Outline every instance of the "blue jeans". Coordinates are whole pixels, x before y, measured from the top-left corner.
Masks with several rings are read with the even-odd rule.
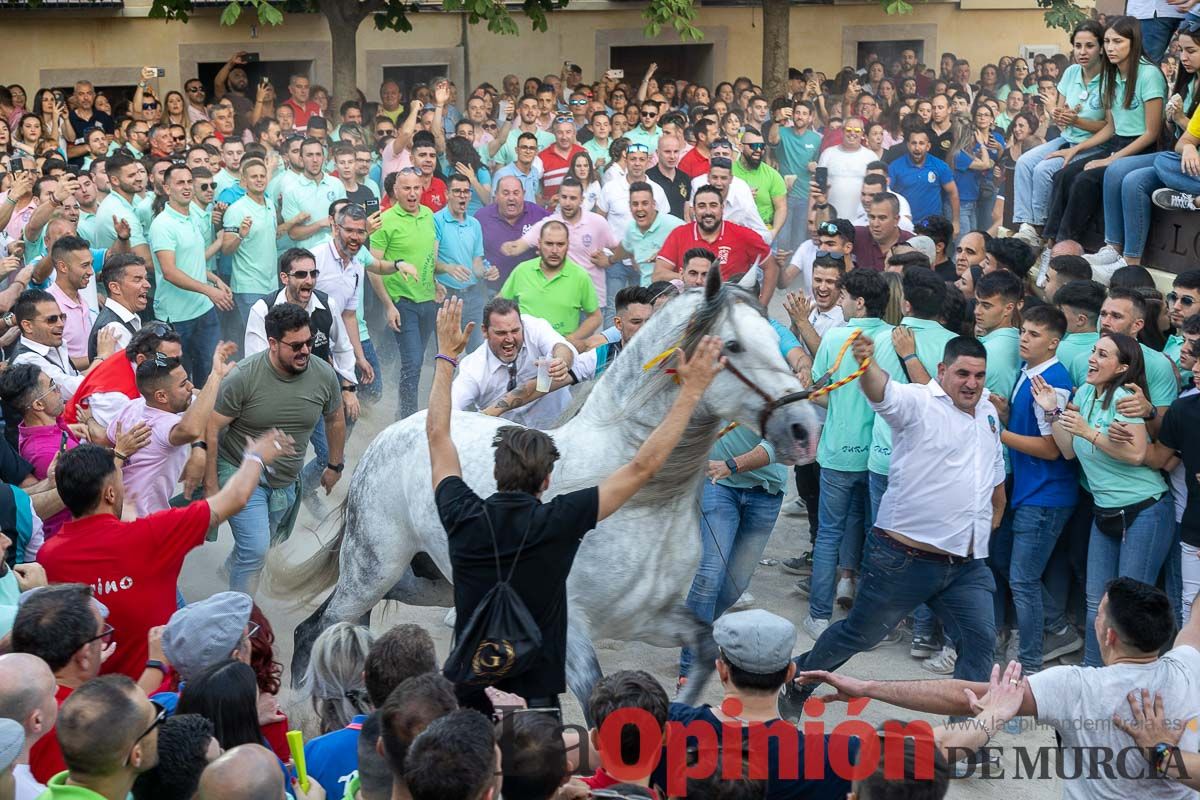
[[[1200,179],[1186,174],[1182,171],[1181,162],[1181,155],[1172,151],[1165,151],[1157,154],[1154,163],[1155,172],[1166,187],[1191,194],[1200,194]]]
[[[606,271],[606,299],[603,311],[603,322],[602,329],[612,326],[615,315],[615,302],[616,294],[622,289],[630,285],[640,285],[640,270],[627,266],[623,261],[611,265]]]
[[[1157,16],[1150,18],[1139,18],[1142,37],[1143,51],[1147,59],[1156,64],[1160,63],[1164,58],[1169,43],[1176,29],[1182,23],[1182,18],[1161,17]]]
[[[1109,581],[1117,577],[1129,577],[1151,584],[1155,584],[1175,537],[1174,509],[1171,496],[1168,491],[1157,503],[1139,513],[1134,522],[1120,539],[1101,533],[1094,523],[1091,530],[1087,559],[1087,622],[1084,666],[1103,666],[1094,629],[1094,623],[1098,607]]]
[[[1105,240],[1128,257],[1140,258],[1144,249],[1151,220],[1151,193],[1163,185],[1156,173],[1153,166],[1157,153],[1144,153],[1116,160],[1105,172],[1103,187],[1103,199],[1105,230]]]
[[[857,570],[861,559],[862,542],[865,535],[869,499],[868,472],[849,472],[824,468],[820,474],[819,526],[813,552],[812,590],[810,596],[810,615],[815,619],[831,619],[832,610],[839,567]]]
[[[468,322],[475,321],[475,326],[470,335],[465,353],[470,353],[483,342],[482,329],[484,307],[487,301],[487,290],[486,285],[483,281],[479,281],[474,284],[461,290],[452,290],[448,289],[448,293],[457,295],[463,300],[462,323],[464,328]]]
[[[991,672],[995,633],[992,597],[995,587],[991,572],[982,559],[955,559],[954,564],[936,557],[918,557],[875,528],[867,534],[862,570],[855,602],[847,618],[833,623],[808,652],[795,660],[800,670],[836,670],[854,655],[875,646],[907,615],[924,602],[947,623],[947,630],[952,632],[958,655],[953,677],[968,680],[986,680]]]
[[[1017,162],[1014,175],[1013,208],[1013,223],[1045,224],[1048,211],[1048,204],[1054,175],[1061,169],[1063,163],[1061,159],[1046,160],[1046,156],[1068,146],[1069,142],[1060,136],[1021,155]]]
[[[782,229],[775,238],[773,243],[775,249],[794,251],[809,237],[807,226],[807,218],[809,202],[809,196],[797,197],[789,193],[787,199],[787,218]],[[807,176],[797,176],[797,180],[807,180]]]
[[[378,402],[382,396],[383,379],[381,366],[378,356],[371,340],[367,339],[361,342],[364,355],[374,372],[375,378],[372,383],[367,384],[361,383],[362,375],[361,371],[355,371],[360,380],[359,389],[360,400],[370,403]]]
[[[275,505],[270,504],[271,491],[261,484],[255,488],[244,508],[228,520],[234,539],[234,546],[225,563],[229,573],[230,590],[243,592],[254,596],[273,534],[296,500],[295,483],[272,492],[278,496]]]
[[[1020,662],[1027,672],[1036,672],[1042,668],[1043,632],[1054,620],[1047,618],[1042,578],[1059,537],[1074,507],[1059,508],[1029,505],[1023,505],[1012,510],[1011,516],[991,540],[989,561],[1011,591],[1020,637]],[[1004,606],[997,605],[997,627],[1002,626]],[[1001,599],[1002,593],[997,590],[996,597]]]
[[[783,493],[772,494],[761,488],[736,488],[705,481],[701,501],[701,539],[702,551],[699,566],[685,603],[700,620],[710,624],[727,610],[747,588],[775,524],[783,499]],[[680,656],[680,676],[688,676],[693,656],[685,647]]]
[[[977,201],[973,200],[965,201],[960,200],[959,211],[959,217],[960,235],[964,235],[969,232],[976,229]],[[983,230],[988,229],[985,226]]]
[[[399,352],[401,367],[399,391],[398,418],[404,418],[418,411],[418,394],[421,372],[428,343],[434,332],[436,323],[436,303],[432,301],[418,303],[406,298],[395,299],[395,307],[400,312],[401,330],[394,334]]]
[[[306,497],[320,489],[320,480],[329,459],[329,452],[324,417],[320,417],[309,440],[314,450],[314,457],[302,469],[300,477],[301,483],[301,496]],[[355,422],[346,417],[345,422],[345,440],[348,441],[350,434],[353,429]]]
[[[870,511],[867,523],[867,528],[874,526],[878,511],[882,498],[888,487],[888,476],[872,472],[868,472],[868,479]]]
[[[220,324],[215,306],[197,318],[184,321],[171,321],[173,326],[180,337],[183,345],[183,364],[196,388],[202,387],[212,368],[212,355],[220,339]]]

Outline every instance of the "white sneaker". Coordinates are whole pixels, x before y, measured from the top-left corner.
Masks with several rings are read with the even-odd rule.
[[[1092,265],[1093,279],[1107,287],[1110,283],[1113,275],[1118,269],[1129,266],[1122,256],[1116,260],[1111,262]]]
[[[853,607],[855,591],[855,587],[852,578],[848,577],[842,577],[838,580],[836,592],[836,602],[839,607],[848,610]]]
[[[1121,254],[1115,248],[1106,243],[1100,250],[1093,254],[1083,256],[1091,265],[1112,263],[1121,258]]]
[[[732,611],[737,611],[752,607],[755,605],[755,597],[748,591],[744,591],[733,604],[730,609]]]
[[[1036,286],[1044,288],[1047,284],[1049,264],[1051,257],[1051,248],[1047,247],[1043,249],[1038,261],[1038,273],[1036,279]]]
[[[957,654],[955,649],[950,645],[945,645],[941,651],[936,655],[922,662],[921,667],[927,671],[937,674],[947,675],[953,674],[957,659]]]
[[[815,642],[828,628],[830,624],[830,620],[826,619],[815,619],[809,613],[802,622],[802,626],[811,639]]]
[[[1013,238],[1023,241],[1027,244],[1036,249],[1043,247],[1043,239],[1034,226],[1028,223],[1022,223]]]

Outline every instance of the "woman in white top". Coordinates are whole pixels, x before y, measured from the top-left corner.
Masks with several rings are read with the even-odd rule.
[[[602,192],[602,188],[597,176],[591,158],[587,152],[579,152],[570,161],[568,172],[580,180],[584,188],[582,211],[594,211],[597,202]]]

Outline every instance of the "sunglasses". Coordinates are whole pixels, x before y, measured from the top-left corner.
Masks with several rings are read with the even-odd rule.
[[[42,321],[49,325],[53,325],[65,320],[65,315],[61,314],[51,314],[53,315],[48,315],[42,318]]]
[[[311,337],[305,340],[297,342],[289,342],[277,340],[279,344],[291,348],[293,353],[298,353],[303,349],[307,349],[311,350],[315,341],[315,337]]]
[[[151,733],[158,727],[164,723],[168,715],[168,711],[166,707],[152,700],[151,703],[155,710],[155,716],[150,726],[135,740],[135,744],[140,741]]]
[[[555,118],[555,123],[573,123],[574,119],[568,115],[560,115]]]
[[[141,330],[147,330],[158,338],[175,332],[173,326],[168,323],[157,321],[153,321],[142,326]]]
[[[392,136],[396,132],[392,129],[380,129],[375,131],[375,135],[378,139],[387,136]]]
[[[576,100],[571,100],[569,105],[576,106],[582,106],[587,104],[587,100],[581,99]]]
[[[198,93],[203,92],[203,87],[199,86],[193,86],[185,89],[185,91],[189,93]]]
[[[744,143],[744,145],[752,151],[756,152],[761,151],[765,148],[765,143],[761,142],[756,143]]]
[[[819,233],[829,236],[840,235],[840,229],[835,223],[826,221],[818,224],[817,229]]]
[[[164,355],[166,354],[156,352],[155,354],[154,363],[156,367],[163,368],[172,367],[180,363],[178,359]]]
[[[172,136],[172,140],[176,142],[185,142],[186,140],[186,136]]]
[[[640,143],[634,143],[627,146],[627,153],[649,153],[650,149],[647,145]]]
[[[315,268],[310,270],[295,270],[288,274],[293,277],[303,280],[307,279],[310,275],[315,280],[319,275],[320,270]]]
[[[1192,295],[1181,295],[1174,291],[1172,291],[1166,294],[1165,298],[1168,303],[1174,305],[1177,301],[1186,308],[1192,307],[1197,301]]]
[[[416,167],[406,167],[397,171],[397,174],[404,175],[414,175],[419,176],[423,174],[420,169]]]
[[[658,116],[658,112],[652,111],[644,111],[639,115],[644,118],[654,118]]]
[[[211,183],[202,183],[197,185],[196,189],[203,191],[207,191],[213,188],[214,184],[210,182]]]
[[[497,130],[498,126],[496,122],[488,122],[483,125],[485,130]]]
[[[851,126],[847,126],[843,129],[845,133],[851,133],[862,134],[865,130],[861,127]]]

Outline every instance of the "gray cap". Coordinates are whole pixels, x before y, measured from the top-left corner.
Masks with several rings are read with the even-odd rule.
[[[921,235],[910,237],[905,243],[909,245],[926,256],[929,260],[931,265],[935,265],[936,259],[936,244],[929,236]]]
[[[9,718],[0,718],[0,770],[6,771],[10,768],[22,751],[25,740],[25,733],[21,724]]]
[[[713,628],[713,637],[723,654],[724,660],[752,674],[767,675],[785,669],[790,662],[797,635],[795,626],[788,620],[764,610],[754,609],[725,615],[718,619]]]
[[[162,639],[163,650],[172,667],[186,680],[212,665],[228,658],[237,647],[248,624],[252,608],[252,599],[248,595],[238,592],[221,592],[201,601],[190,604],[176,611],[169,620]]]

